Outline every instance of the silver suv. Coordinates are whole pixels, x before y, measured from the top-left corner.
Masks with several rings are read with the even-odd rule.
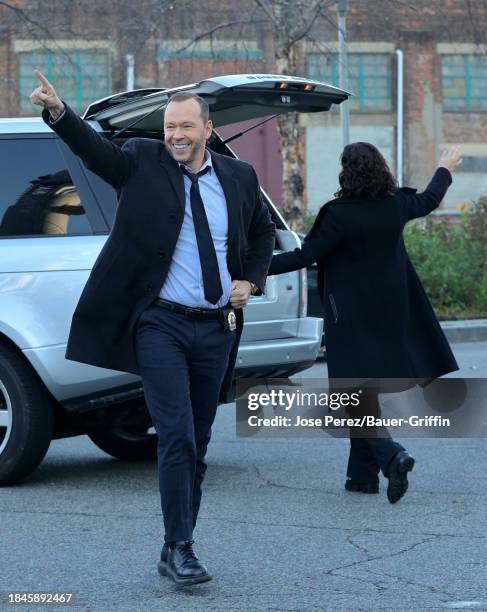
[[[88,434],[96,445],[111,455],[123,459],[155,459],[157,439],[145,404],[139,376],[65,360],[65,350],[72,314],[95,261],[112,227],[117,204],[115,190],[88,170],[39,118],[0,119],[0,166],[2,170],[0,205],[0,484],[11,484],[29,475],[42,461],[52,439]],[[252,298],[245,311],[245,325],[235,371],[237,377],[285,377],[311,366],[320,347],[322,320],[306,316],[306,271],[267,278],[265,295]],[[193,91],[207,99],[215,127],[286,112],[321,112],[348,98],[346,93],[328,85],[300,78],[273,75],[227,75],[176,89]],[[98,101],[89,107],[83,117],[96,129],[120,144],[133,135],[160,139],[164,108],[174,89],[155,89],[126,92]],[[276,250],[290,250],[300,243],[288,227],[268,197],[263,193],[277,227]],[[209,146],[220,153],[236,156],[216,132]]]

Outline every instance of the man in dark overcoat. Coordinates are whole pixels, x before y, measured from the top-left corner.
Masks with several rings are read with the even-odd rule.
[[[158,435],[158,468],[165,537],[158,570],[183,586],[212,579],[191,546],[201,498],[201,487],[206,469],[205,457],[219,396],[229,388],[243,325],[243,310],[251,294],[262,294],[274,244],[276,230],[261,196],[257,175],[248,163],[208,151],[205,145],[213,130],[206,101],[190,93],[175,94],[166,107],[164,121],[164,142],[145,138],[131,138],[121,148],[96,132],[63,102],[42,74],[36,71],[40,84],[31,95],[32,102],[43,107],[43,118],[85,164],[117,190],[119,203],[113,228],[95,263],[74,313],[66,353],[67,359],[141,375],[146,402]]]

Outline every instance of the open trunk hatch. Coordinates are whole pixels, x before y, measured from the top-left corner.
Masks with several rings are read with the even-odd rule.
[[[249,74],[247,75],[228,75],[206,79],[197,83],[171,89],[154,90],[148,94],[146,90],[116,94],[90,105],[84,114],[84,118],[98,121],[104,130],[114,131],[133,125],[135,130],[148,131],[160,131],[163,124],[164,109],[171,95],[179,91],[192,92],[204,98],[210,106],[211,118],[215,127],[227,125],[245,120],[290,112],[299,112],[310,113],[328,111],[333,104],[339,104],[349,98],[349,93],[328,84],[304,78],[290,76]]]

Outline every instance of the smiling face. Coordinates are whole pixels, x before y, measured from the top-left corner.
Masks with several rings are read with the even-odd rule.
[[[193,98],[180,101],[172,101],[167,105],[164,118],[164,136],[165,146],[169,154],[178,162],[187,165],[195,172],[199,170],[204,160],[205,145],[212,132],[212,122],[209,120],[205,123],[202,117],[200,104]]]

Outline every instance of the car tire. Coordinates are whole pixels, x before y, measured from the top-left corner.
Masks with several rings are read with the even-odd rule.
[[[26,359],[14,348],[6,344],[0,344],[0,486],[15,484],[33,472],[42,461],[49,447],[53,434],[54,416],[52,399],[44,386]]]
[[[133,461],[151,461],[157,459],[157,451],[158,437],[156,433],[150,433],[146,427],[129,427],[98,431],[89,433],[89,436],[96,446],[108,454],[119,459]]]

